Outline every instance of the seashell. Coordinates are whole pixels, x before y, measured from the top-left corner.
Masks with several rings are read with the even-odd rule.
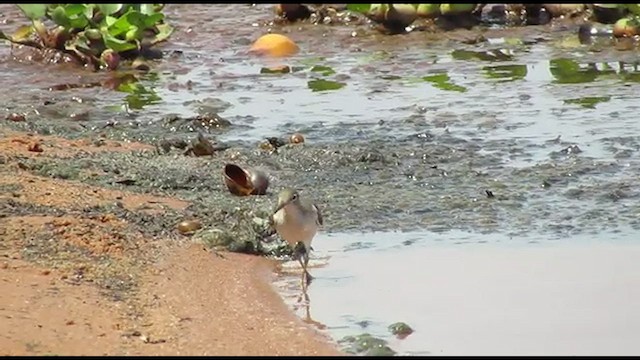
[[[264,195],[269,185],[268,176],[262,171],[255,169],[246,169],[234,164],[226,164],[224,170],[224,180],[227,187],[231,193],[238,196],[259,195]]]
[[[304,136],[300,133],[295,133],[290,136],[290,143],[295,144],[302,143],[305,141]]]

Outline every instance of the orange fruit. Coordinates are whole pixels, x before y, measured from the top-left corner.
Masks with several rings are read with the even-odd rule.
[[[290,39],[286,36],[279,34],[266,34],[257,39],[252,45],[249,51],[256,54],[265,55],[276,57],[283,57],[292,55],[297,53],[299,50],[298,46]]]

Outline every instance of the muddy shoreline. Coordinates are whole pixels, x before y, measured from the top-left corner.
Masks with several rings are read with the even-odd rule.
[[[3,304],[0,312],[6,320],[2,322],[0,345],[5,355],[196,355],[340,355],[329,339],[307,326],[288,309],[271,285],[275,263],[262,257],[222,252],[217,254],[181,235],[173,228],[166,229],[171,235],[152,236],[133,227],[127,220],[108,212],[105,204],[120,202],[118,207],[153,217],[170,209],[182,212],[189,202],[173,198],[131,193],[88,185],[75,181],[33,175],[21,169],[20,162],[30,157],[69,157],[76,151],[89,152],[97,149],[82,142],[71,142],[58,138],[3,131],[0,152],[3,164],[0,174],[0,225],[3,240],[0,246]],[[109,142],[98,151],[133,151],[145,145]],[[29,144],[36,137],[44,151],[40,153],[28,151]]]

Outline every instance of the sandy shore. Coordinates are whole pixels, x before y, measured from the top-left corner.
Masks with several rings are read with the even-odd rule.
[[[0,270],[0,334],[0,348],[3,355],[240,355],[340,355],[326,338],[301,322],[283,303],[269,283],[271,264],[262,258],[225,252],[222,259],[194,244],[187,247],[175,249],[147,277],[135,303],[144,309],[145,316],[138,319],[128,319],[124,304],[107,300],[92,286],[70,284],[61,279],[59,272],[35,267],[21,260],[5,259]]]
[[[4,131],[0,144],[4,165],[0,173],[0,236],[3,240],[0,248],[0,355],[340,355],[330,339],[304,323],[291,312],[271,286],[275,263],[263,258],[235,253],[221,253],[222,258],[186,238],[179,241],[150,240],[138,233],[128,233],[127,223],[109,213],[86,218],[28,212],[32,210],[43,212],[53,207],[60,211],[77,211],[78,207],[99,206],[119,199],[126,208],[147,204],[149,213],[162,211],[162,206],[182,209],[187,204],[181,200],[112,190],[60,179],[38,176],[24,169],[20,159],[42,156],[65,157],[79,151],[124,151],[145,148],[143,144],[106,144],[96,148],[87,141],[76,141]],[[43,143],[44,152],[29,151],[28,147],[35,142]],[[135,286],[128,286],[129,280],[135,278]]]

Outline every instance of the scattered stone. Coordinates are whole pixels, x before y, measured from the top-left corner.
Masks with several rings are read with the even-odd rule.
[[[10,113],[12,114],[7,115],[6,119],[10,121],[17,122],[22,122],[26,121],[26,118],[24,114],[14,113]]]
[[[385,340],[375,337],[367,333],[355,336],[347,336],[337,342],[344,345],[345,345],[344,350],[345,352],[358,355],[373,356],[392,356],[396,354],[396,352],[390,348]]]
[[[414,330],[407,324],[403,322],[396,322],[398,323],[390,324],[388,328],[391,333],[399,338],[404,338],[413,333]]]
[[[33,142],[35,143],[31,143],[28,147],[28,151],[33,152],[39,152],[37,153],[43,152],[43,150],[39,142]]]

